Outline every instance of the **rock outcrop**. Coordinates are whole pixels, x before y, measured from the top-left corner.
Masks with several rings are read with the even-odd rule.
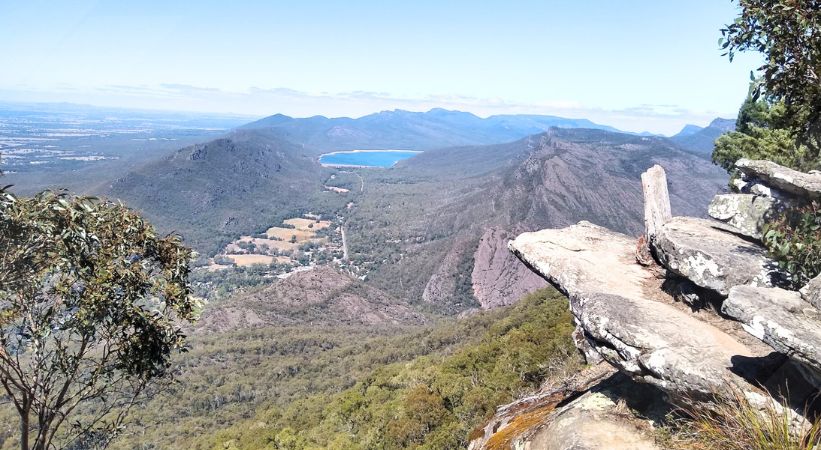
[[[601,449],[646,450],[662,450],[655,443],[650,424],[639,422],[623,409],[619,411],[618,399],[611,391],[595,389],[584,393],[583,395],[557,410],[553,415],[549,424],[528,438],[522,448],[528,450],[546,449],[565,450],[597,450]]]
[[[712,290],[724,296],[728,295],[731,287],[738,285],[749,285],[769,287],[777,284],[786,277],[778,268],[777,264],[767,257],[765,251],[760,245],[744,239],[739,236],[736,229],[717,221],[686,217],[676,217],[664,225],[659,231],[652,245],[661,264],[674,273],[690,280],[698,286]]]
[[[777,351],[813,368],[821,373],[821,313],[814,307],[803,300],[798,292],[775,288],[763,288],[747,286],[735,286],[730,291],[729,296],[722,306],[722,312],[744,324],[747,331],[772,347]]]
[[[536,393],[499,408],[496,414],[481,431],[481,435],[472,441],[469,450],[479,449],[568,450],[600,449],[619,450],[655,450],[659,448],[654,442],[649,423],[632,415],[627,407],[619,403],[626,396],[630,402],[642,402],[651,409],[659,403],[658,394],[646,386],[641,386],[618,374],[607,363],[592,366],[558,386],[547,385]]]
[[[776,189],[785,193],[804,199],[821,199],[821,173],[805,173],[784,167],[770,161],[742,159],[736,162],[736,168],[743,174],[745,181],[753,183],[759,182],[772,189]]]
[[[763,228],[768,218],[778,210],[778,202],[772,197],[750,194],[721,194],[714,197],[708,208],[708,213],[712,218],[724,222],[738,230],[742,234],[754,239],[761,239],[763,235]]]
[[[663,170],[655,167],[641,176],[645,192],[646,234],[638,240],[587,222],[564,228],[522,234],[509,243],[510,250],[531,268],[567,295],[577,328],[573,339],[588,360],[602,359],[640,386],[651,386],[682,402],[712,401],[716,395],[742,393],[754,406],[774,408],[791,415],[792,426],[802,427],[801,414],[818,405],[821,374],[821,275],[798,292],[780,288],[790,279],[767,254],[760,242],[763,222],[779,209],[821,198],[821,174],[803,174],[766,161],[741,160],[738,164],[743,194],[719,194],[709,209],[715,220],[669,216],[669,202],[664,199]],[[613,385],[603,381],[555,406],[516,440],[504,441],[518,449],[655,448],[653,443],[643,440],[642,433],[620,427],[613,428],[613,405],[603,398],[628,401],[638,389],[612,390]],[[496,437],[510,435],[506,424],[515,422],[510,404],[491,421],[477,448],[502,448],[487,445]],[[785,401],[794,411],[784,411],[780,406]]]
[[[522,234],[510,243],[511,250],[533,269],[569,296],[572,314],[591,346],[607,361],[633,377],[684,397],[703,395],[746,384],[735,373],[743,369],[737,366],[738,357],[747,358],[762,357],[766,353],[749,348],[725,332],[673,306],[673,298],[662,290],[662,281],[648,268],[638,264],[634,258],[635,239],[586,222],[570,227]]]

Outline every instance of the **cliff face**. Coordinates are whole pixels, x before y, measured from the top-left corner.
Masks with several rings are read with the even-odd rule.
[[[779,409],[781,404],[790,405],[795,427],[801,428],[805,415],[819,406],[817,398],[821,384],[821,313],[817,310],[819,277],[800,292],[780,288],[789,279],[755,239],[762,231],[751,224],[745,231],[722,221],[671,216],[664,171],[657,167],[644,174],[646,235],[640,241],[585,221],[563,228],[521,234],[509,244],[511,251],[533,270],[568,295],[577,330],[577,345],[591,363],[606,363],[628,378],[621,381],[613,379],[564,393],[565,409],[552,411],[527,426],[509,427],[523,421],[509,406],[500,409],[483,438],[474,442],[474,448],[492,448],[502,434],[511,447],[539,449],[600,448],[603,441],[610,449],[655,448],[653,443],[636,434],[636,414],[651,418],[649,402],[666,396],[676,402],[694,403],[739,394],[755,407]],[[799,204],[821,196],[821,174],[802,174],[768,163],[742,160],[738,163],[745,179],[740,188],[743,195],[765,198],[773,211],[787,204]],[[602,425],[595,434],[577,433],[575,444],[546,436],[545,429],[560,435],[569,422],[582,431],[593,416]],[[608,391],[607,397],[635,405],[621,422],[613,420],[614,408],[591,398]],[[726,221],[743,219],[750,209],[723,207],[717,217]],[[727,206],[756,200],[745,197],[728,201],[720,199]],[[623,388],[634,381],[657,390]]]
[[[480,239],[473,256],[474,265],[471,277],[473,293],[480,303],[482,308],[487,309],[505,306],[528,293],[540,288],[547,286],[547,282],[524,265],[507,249],[507,242],[512,236],[507,231],[493,227],[488,229]]]
[[[426,152],[405,162],[395,172],[398,178],[418,180],[436,179],[447,180],[435,187],[436,194],[418,198],[422,190],[417,183],[402,194],[403,209],[425,202],[420,214],[404,221],[402,229],[416,229],[425,238],[402,250],[408,259],[428,243],[448,250],[429,260],[435,265],[423,291],[425,301],[444,304],[453,296],[457,266],[463,261],[472,260],[473,268],[470,282],[475,298],[483,308],[509,304],[542,282],[505,251],[501,242],[524,231],[567,226],[584,219],[620,232],[636,235],[641,232],[643,207],[640,173],[654,164],[662,164],[668,169],[672,207],[678,214],[702,216],[712,196],[726,185],[727,174],[704,159],[683,151],[667,139],[642,137],[598,130],[577,130],[556,129],[512,143],[489,146],[453,148]],[[397,190],[396,183],[383,189]]]

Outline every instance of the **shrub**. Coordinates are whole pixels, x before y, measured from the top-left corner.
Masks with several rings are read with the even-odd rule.
[[[766,224],[764,228],[764,243],[771,255],[779,264],[782,268],[792,274],[792,282],[795,288],[801,287],[821,272],[821,203],[815,201],[803,207],[789,209]]]

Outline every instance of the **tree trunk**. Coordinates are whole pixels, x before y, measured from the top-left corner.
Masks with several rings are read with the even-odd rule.
[[[29,450],[29,420],[28,411],[21,414],[20,423],[20,446],[21,450]]]

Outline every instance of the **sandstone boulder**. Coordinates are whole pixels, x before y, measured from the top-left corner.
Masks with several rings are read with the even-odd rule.
[[[661,228],[652,246],[661,264],[674,273],[690,280],[698,286],[712,290],[724,296],[728,295],[731,288],[737,285],[748,285],[770,287],[784,279],[785,275],[778,269],[777,264],[767,257],[762,247],[739,236],[737,230],[717,221],[685,217],[675,217]]]
[[[648,423],[642,423],[635,419],[631,420],[629,413],[620,411],[617,402],[605,392],[592,391],[585,394],[561,408],[547,425],[532,436],[519,447],[525,450],[658,450]]]
[[[763,236],[762,229],[770,215],[776,211],[777,202],[774,198],[749,194],[721,194],[714,197],[708,208],[708,214],[713,218],[726,223],[735,228],[744,235],[760,240]]]
[[[746,383],[734,373],[740,370],[735,364],[741,359],[760,356],[725,332],[671,305],[673,300],[661,288],[662,280],[656,278],[651,270],[638,264],[634,256],[635,240],[585,221],[563,229],[551,229],[522,234],[510,243],[511,250],[528,265],[568,295],[574,317],[583,330],[586,338],[604,359],[635,379],[652,384],[669,392],[691,396],[704,395],[725,390],[732,386],[742,386]]]
[[[636,384],[622,375],[615,374],[609,365],[603,364],[590,367],[575,375],[558,386],[546,386],[538,392],[499,408],[494,416],[481,430],[483,434],[475,438],[469,445],[469,450],[485,450],[507,448],[527,450],[573,450],[592,449],[635,450],[654,450],[658,448],[653,440],[652,425],[644,418],[658,410],[667,411],[670,407],[662,401],[662,396],[649,386]],[[633,413],[633,407],[640,407],[644,416],[640,418]]]
[[[779,352],[787,355],[821,372],[821,313],[803,300],[798,292],[774,288],[764,288],[748,286],[736,286],[730,290],[730,296],[723,302],[722,311],[729,316],[743,323],[748,332],[769,345]]]
[[[735,164],[746,180],[760,180],[767,186],[798,197],[809,199],[821,199],[821,173],[805,173],[787,168],[770,161],[760,160],[741,159]]]

